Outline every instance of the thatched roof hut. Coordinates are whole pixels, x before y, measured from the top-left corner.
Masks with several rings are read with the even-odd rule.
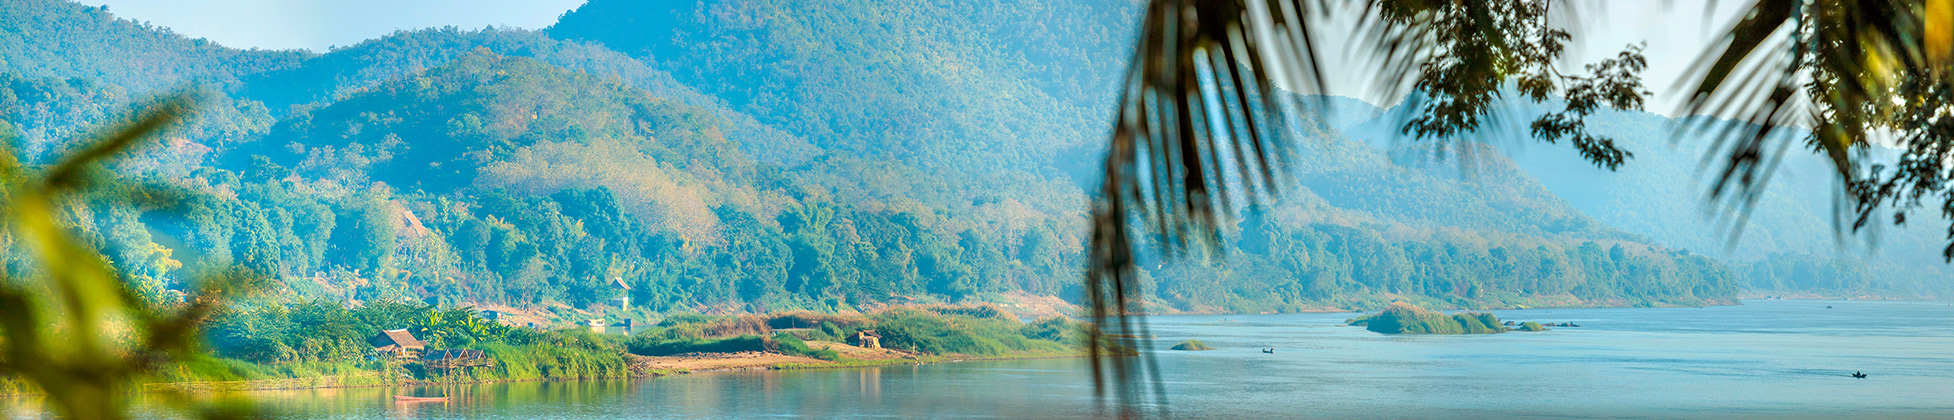
[[[415,337],[405,329],[395,329],[393,330],[386,330],[369,339],[369,344],[373,346],[375,351],[385,354],[390,354],[397,358],[411,359],[417,357],[425,348],[425,343]]]

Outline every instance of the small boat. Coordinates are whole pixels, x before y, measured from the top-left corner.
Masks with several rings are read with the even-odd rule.
[[[423,397],[401,396],[393,396],[394,400],[397,402],[443,402],[448,401],[449,397]]]
[[[1267,348],[1262,350],[1263,353],[1272,354],[1273,352],[1273,348]]]
[[[1855,371],[1851,376],[1855,378],[1863,379],[1867,377],[1867,375],[1861,372]]]

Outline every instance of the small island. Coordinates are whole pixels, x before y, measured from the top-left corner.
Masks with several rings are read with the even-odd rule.
[[[1469,312],[1449,315],[1402,302],[1395,302],[1381,312],[1347,320],[1348,325],[1365,327],[1370,331],[1387,334],[1496,334],[1514,330],[1503,325],[1499,319],[1491,313]],[[1537,323],[1529,321],[1518,327],[1519,331],[1545,331],[1544,327]]]
[[[1191,351],[1195,351],[1214,350],[1214,348],[1208,346],[1198,340],[1194,340],[1190,339],[1182,342],[1171,347],[1172,350]]]

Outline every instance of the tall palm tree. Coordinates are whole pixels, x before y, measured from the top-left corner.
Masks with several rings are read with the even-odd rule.
[[[1549,16],[1572,17],[1571,4],[1544,0],[1153,0],[1147,5],[1103,167],[1103,186],[1092,205],[1091,251],[1085,289],[1096,330],[1092,342],[1095,388],[1129,401],[1145,392],[1135,380],[1155,372],[1147,358],[1103,357],[1146,346],[1147,329],[1139,305],[1142,294],[1134,281],[1137,228],[1168,257],[1184,255],[1191,244],[1219,245],[1218,231],[1230,221],[1236,200],[1254,202],[1278,195],[1289,158],[1291,107],[1281,89],[1324,93],[1325,71],[1380,74],[1373,93],[1396,99],[1400,85],[1412,88],[1402,132],[1442,153],[1459,148],[1509,91],[1536,102],[1561,97],[1565,108],[1534,118],[1529,128],[1534,138],[1554,144],[1564,140],[1597,166],[1613,170],[1634,156],[1607,137],[1588,133],[1583,119],[1601,107],[1640,110],[1647,95],[1639,77],[1646,64],[1639,46],[1630,46],[1614,58],[1586,66],[1587,74],[1563,74],[1557,69],[1571,32],[1549,24]],[[1949,56],[1954,56],[1954,0],[1898,1],[1759,0],[1698,63],[1692,74],[1701,77],[1684,112],[1737,118],[1738,125],[1701,120],[1690,129],[1718,131],[1718,143],[1704,159],[1724,162],[1708,199],[1723,205],[1749,210],[1787,144],[1786,127],[1814,127],[1805,143],[1831,157],[1847,190],[1839,200],[1855,231],[1881,208],[1897,209],[1895,223],[1931,196],[1941,197],[1943,214],[1953,218],[1954,119],[1945,118]],[[1355,40],[1356,68],[1325,68],[1320,57],[1334,13],[1355,13],[1355,30],[1333,40]],[[1876,132],[1894,133],[1906,151],[1893,167],[1868,162],[1867,140]],[[1730,232],[1741,233],[1741,211]]]

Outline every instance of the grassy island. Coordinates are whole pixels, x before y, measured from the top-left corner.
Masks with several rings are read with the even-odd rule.
[[[1171,347],[1172,350],[1191,351],[1214,350],[1214,348],[1206,345],[1200,341],[1191,339],[1182,342]]]
[[[1387,307],[1384,311],[1355,318],[1347,321],[1348,325],[1365,327],[1370,331],[1388,334],[1493,334],[1508,331],[1497,317],[1490,313],[1458,313],[1449,315],[1401,302],[1396,302]]]

